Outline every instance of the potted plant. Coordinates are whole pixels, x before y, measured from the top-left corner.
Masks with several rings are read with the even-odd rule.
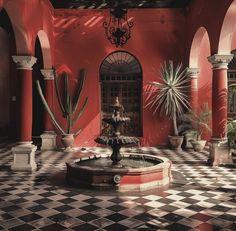
[[[173,121],[173,135],[169,136],[170,143],[173,149],[180,151],[183,140],[183,136],[180,136],[177,125],[177,120],[180,116],[184,114],[185,110],[189,110],[190,107],[187,94],[188,82],[189,80],[187,71],[182,69],[182,65],[180,62],[175,68],[172,60],[167,63],[163,63],[165,64],[161,66],[160,76],[161,78],[161,82],[149,82],[147,90],[148,93],[146,106],[153,110],[153,114],[160,112],[161,114],[166,116]]]
[[[83,112],[88,101],[88,97],[86,97],[79,110],[77,111],[83,86],[85,77],[85,70],[83,69],[80,70],[78,86],[76,93],[73,98],[70,94],[69,78],[67,73],[64,73],[62,77],[64,78],[64,90],[62,93],[60,90],[58,77],[54,68],[53,67],[55,85],[56,93],[62,114],[62,115],[66,120],[66,128],[64,129],[58,122],[54,114],[48,104],[43,94],[39,81],[36,81],[38,91],[43,104],[51,119],[56,128],[61,132],[62,136],[61,141],[65,148],[65,151],[70,151],[75,137],[81,132],[81,129],[75,129],[74,126],[79,119]]]
[[[208,103],[204,103],[201,108],[199,112],[199,113],[191,111],[187,114],[186,115],[190,120],[192,124],[193,128],[197,133],[196,140],[192,140],[191,143],[195,151],[201,151],[204,149],[206,142],[206,140],[202,140],[202,133],[206,130],[209,132],[211,132],[211,127],[210,129],[209,124],[211,117],[211,111],[209,110]]]
[[[228,143],[229,147],[235,149],[236,147],[236,118],[228,118],[227,127],[227,131]]]

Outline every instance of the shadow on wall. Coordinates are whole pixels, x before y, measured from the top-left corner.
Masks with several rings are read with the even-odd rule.
[[[199,89],[198,94],[198,100],[199,104],[197,105],[201,106],[203,102],[204,103],[208,103],[209,109],[210,110],[212,111],[212,87],[211,83],[209,83],[204,85]],[[202,135],[202,138],[208,140],[211,138],[211,134],[209,132],[205,131],[204,131]],[[210,119],[209,126],[212,130],[212,120],[211,121]]]

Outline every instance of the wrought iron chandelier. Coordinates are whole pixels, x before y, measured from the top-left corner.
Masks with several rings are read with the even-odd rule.
[[[116,45],[116,47],[120,46],[122,47],[128,41],[131,36],[131,29],[134,25],[133,22],[129,21],[127,18],[127,14],[128,10],[119,5],[109,10],[110,14],[109,21],[105,21],[103,22],[103,26],[105,29],[105,33],[107,38],[111,43]]]

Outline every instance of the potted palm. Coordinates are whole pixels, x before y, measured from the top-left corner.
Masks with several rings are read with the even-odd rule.
[[[205,130],[209,132],[211,132],[211,127],[210,129],[209,124],[211,117],[211,111],[209,110],[208,103],[204,103],[201,108],[199,112],[199,113],[191,111],[187,114],[186,115],[190,120],[192,124],[193,128],[196,132],[197,133],[196,140],[192,140],[191,143],[195,151],[201,151],[204,149],[206,142],[206,140],[202,140],[202,134]]]
[[[74,142],[74,138],[81,132],[81,129],[75,129],[74,126],[79,119],[83,112],[86,106],[88,101],[88,97],[86,97],[78,111],[79,100],[80,102],[80,97],[84,83],[85,75],[85,70],[83,69],[80,70],[78,86],[76,93],[73,98],[70,94],[69,78],[67,73],[63,73],[64,87],[64,92],[60,91],[59,82],[55,69],[53,69],[54,73],[54,77],[56,93],[57,97],[63,117],[66,119],[66,128],[63,128],[58,122],[54,114],[48,104],[43,94],[39,81],[36,81],[38,91],[43,104],[51,119],[56,128],[61,132],[62,136],[61,141],[65,148],[65,151],[70,151],[71,147]]]
[[[187,93],[188,83],[189,80],[187,71],[182,69],[182,65],[180,62],[175,68],[172,60],[168,62],[161,66],[160,75],[162,82],[157,82],[153,81],[148,83],[147,91],[148,93],[147,98],[147,102],[146,106],[153,110],[153,115],[159,112],[163,115],[168,117],[172,120],[173,124],[173,135],[169,136],[170,143],[173,149],[180,151],[183,140],[183,136],[180,136],[178,131],[177,120],[180,116],[184,114],[185,111],[190,109]]]

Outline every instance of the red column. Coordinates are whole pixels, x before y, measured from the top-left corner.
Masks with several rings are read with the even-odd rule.
[[[18,75],[18,86],[19,91],[17,99],[19,108],[18,127],[18,135],[19,141],[24,142],[30,142],[32,139],[32,67],[35,63],[37,59],[35,57],[31,56],[13,56],[13,59],[16,64],[17,69],[18,71],[17,75]]]
[[[227,93],[228,89],[227,82],[227,67],[229,63],[233,57],[233,55],[222,55],[216,54],[207,58],[211,62],[213,67],[212,92],[212,137],[209,143],[209,151],[208,164],[215,166],[228,164],[232,164],[232,158],[230,150],[227,143],[226,131],[227,119]]]
[[[212,63],[213,67],[212,94],[212,138],[217,138],[224,139],[226,135],[227,115],[227,93],[228,89],[227,78],[227,66],[233,57],[233,55],[220,55],[216,54],[214,55],[209,57],[208,60]]]
[[[53,70],[51,69],[42,69],[41,72],[43,76],[45,81],[44,88],[44,95],[47,102],[51,110],[53,111],[53,105],[54,87],[54,77]],[[44,131],[52,131],[54,130],[54,126],[51,120],[49,115],[45,109],[44,116]]]
[[[197,111],[198,103],[198,80],[199,68],[188,68],[187,71],[189,75],[190,81],[190,94],[189,92],[190,98],[190,103],[192,110],[196,112]]]

